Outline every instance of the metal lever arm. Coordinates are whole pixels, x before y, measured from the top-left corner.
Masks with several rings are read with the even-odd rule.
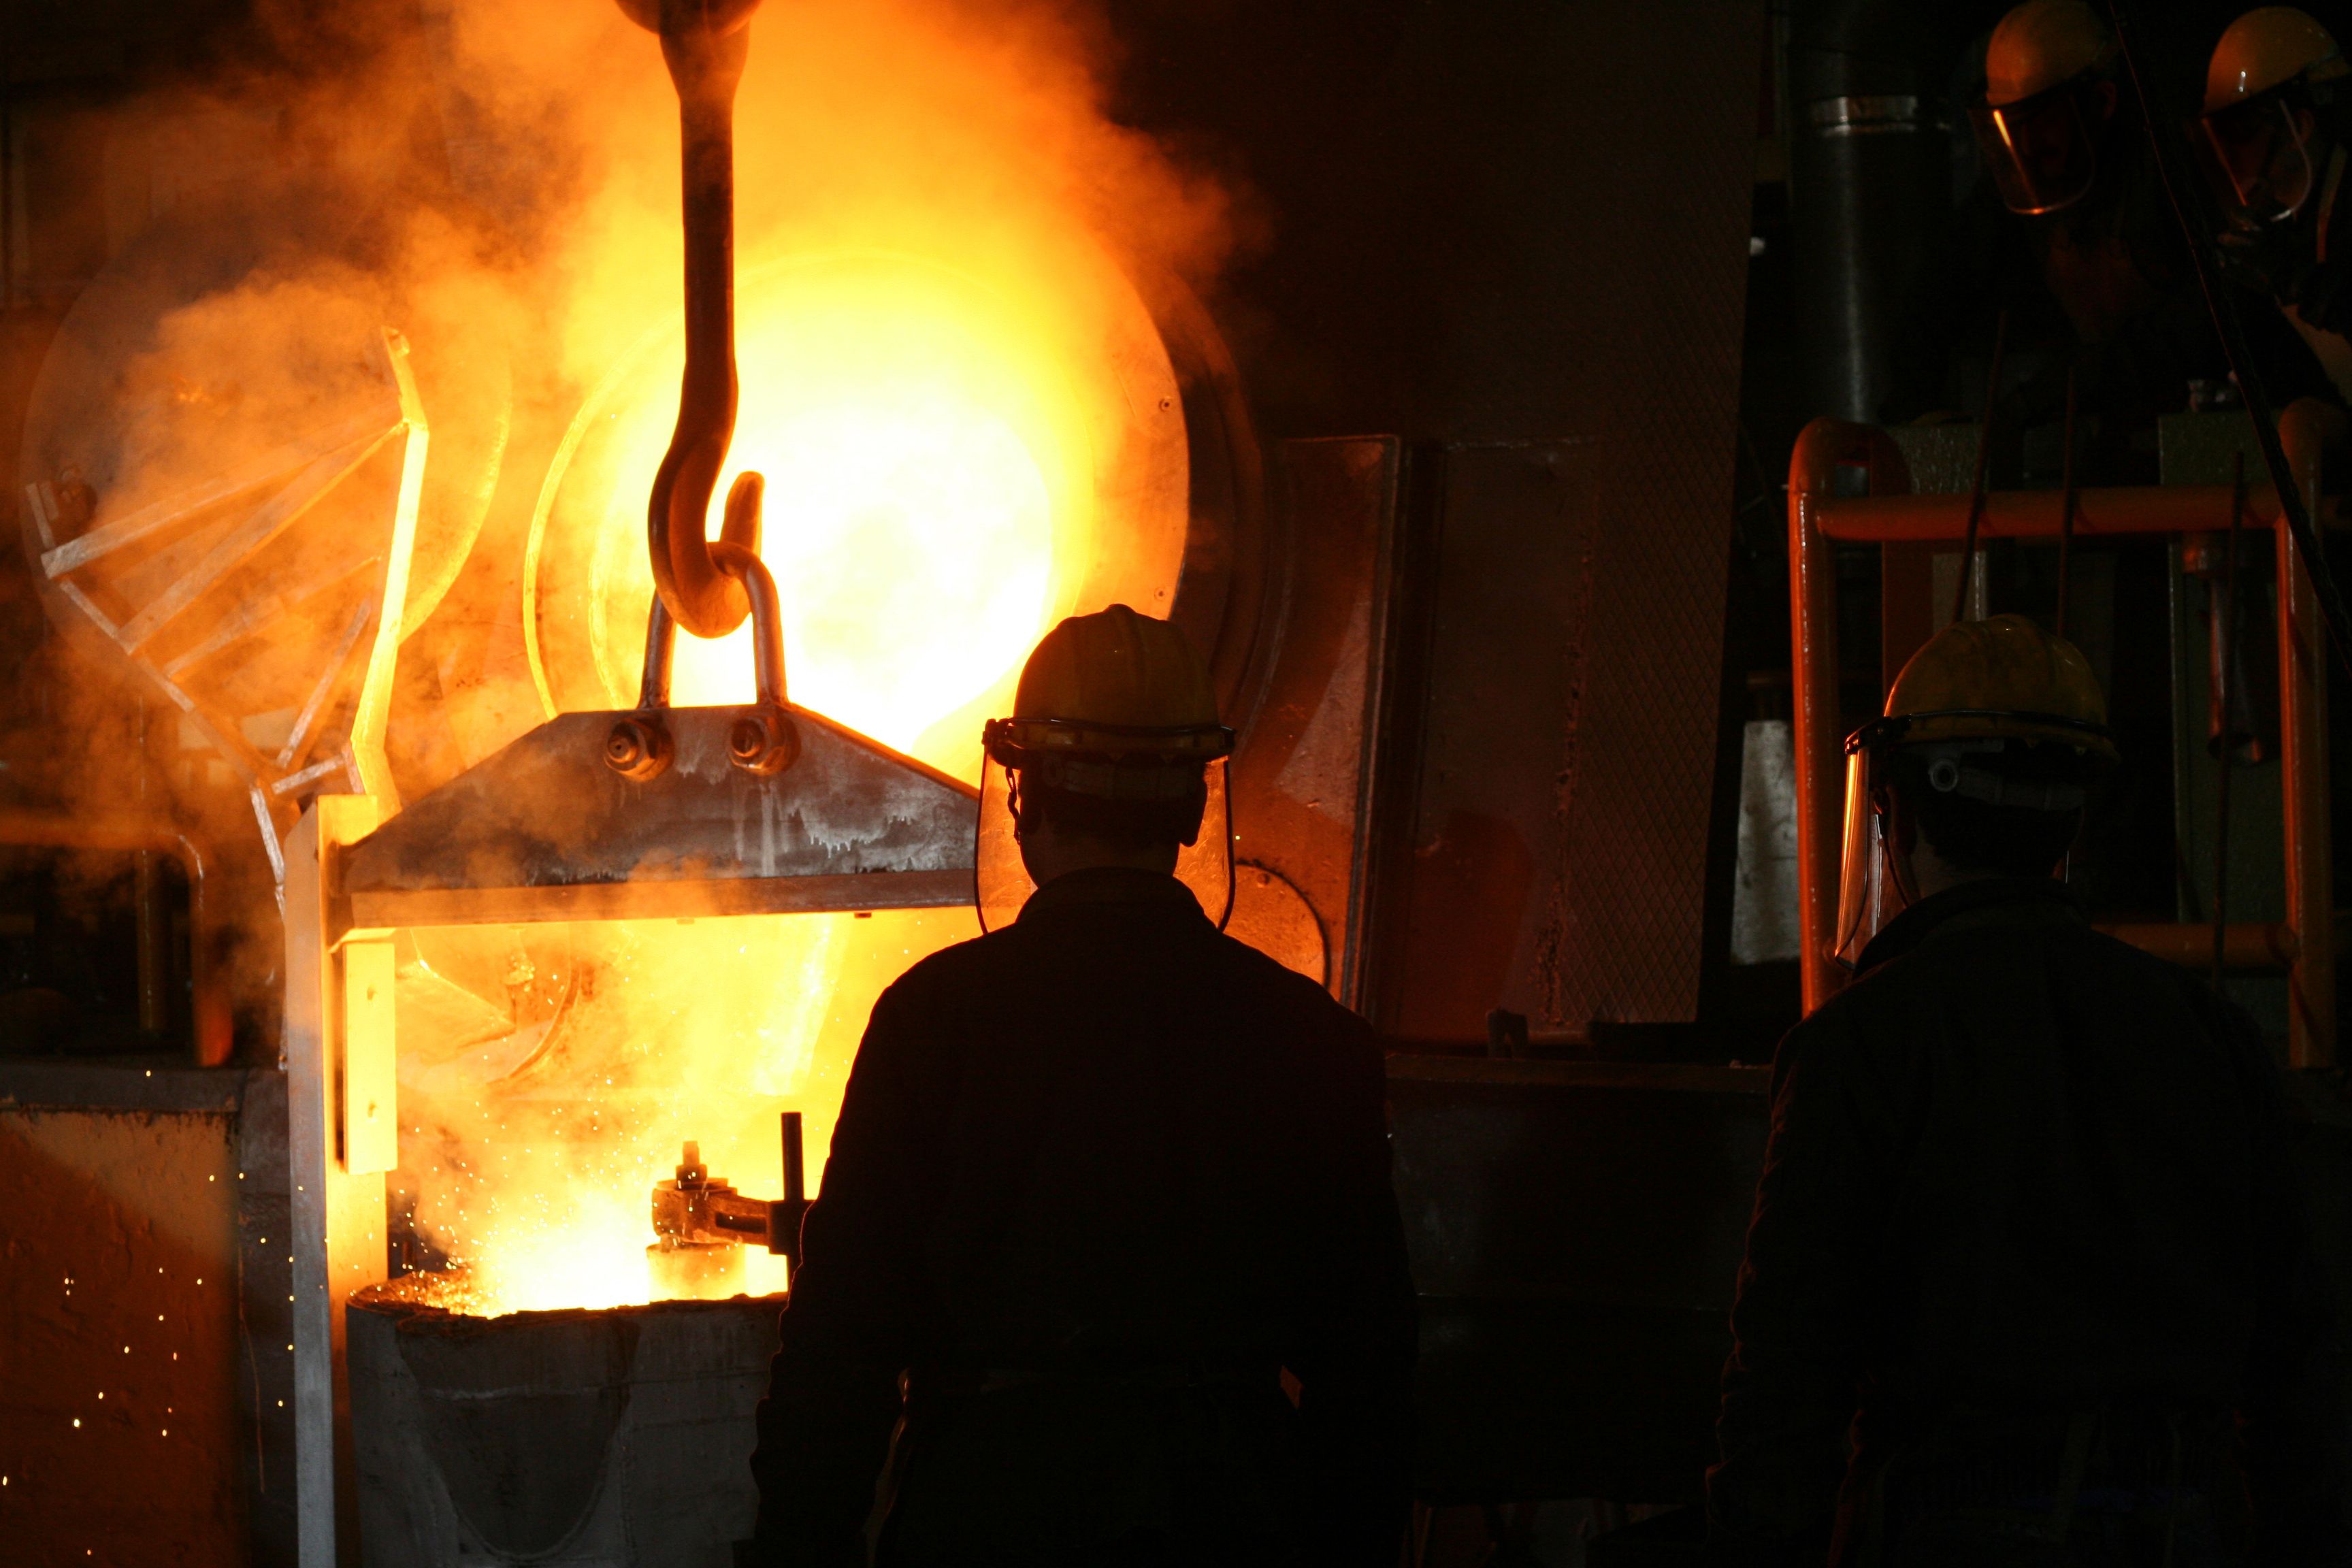
[[[740,577],[727,572],[707,533],[707,514],[731,442],[739,401],[733,336],[732,104],[748,52],[748,22],[759,0],[621,0],[631,18],[658,33],[680,106],[684,236],[685,362],[677,426],[653,485],[648,506],[648,545],[656,592],[678,624],[699,637],[719,637],[741,624],[751,606]],[[757,553],[760,539],[760,489],[756,475],[745,474],[730,491],[720,540]]]
[[[652,1225],[656,1235],[673,1241],[700,1244],[729,1242],[762,1245],[771,1253],[783,1256],[795,1271],[801,1261],[801,1226],[807,1208],[800,1111],[782,1112],[783,1198],[764,1201],[738,1193],[729,1183],[709,1176],[691,1142],[674,1181],[656,1183],[652,1192]]]

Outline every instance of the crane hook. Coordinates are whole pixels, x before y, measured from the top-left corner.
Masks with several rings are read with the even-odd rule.
[[[625,15],[657,35],[680,104],[684,248],[685,361],[677,425],[653,484],[648,505],[648,550],[656,593],[679,626],[700,637],[716,638],[735,630],[751,612],[750,595],[724,550],[715,552],[707,532],[708,512],[733,435],[738,402],[734,322],[732,106],[749,48],[749,22],[759,0],[619,0]],[[728,494],[720,538],[756,556],[760,546],[762,479],[754,472],[740,474]]]

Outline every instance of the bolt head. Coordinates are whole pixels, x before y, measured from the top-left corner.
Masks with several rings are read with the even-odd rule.
[[[605,761],[615,772],[636,782],[646,782],[664,773],[669,764],[671,749],[668,735],[656,716],[631,715],[617,719],[608,731],[604,748]]]

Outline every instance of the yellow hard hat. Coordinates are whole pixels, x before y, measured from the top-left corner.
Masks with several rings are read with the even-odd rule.
[[[2113,762],[2118,753],[2106,725],[2105,700],[2085,658],[2074,646],[2019,615],[2001,615],[1981,621],[1956,623],[1937,635],[1903,667],[1889,693],[1883,719],[1855,737],[1863,744],[1910,745],[1947,741],[1996,739],[2063,743]]]
[[[2106,25],[2084,0],[2031,0],[2010,10],[1993,30],[1986,57],[1986,104],[1996,108],[2013,104],[2053,89],[2095,68],[2106,58],[2112,44]]]
[[[1023,669],[1013,718],[990,721],[983,732],[989,755],[1003,765],[1021,769],[1055,757],[1138,763],[1199,763],[1230,753],[1234,733],[1220,723],[1214,694],[1206,670],[1180,627],[1118,604],[1097,614],[1066,618],[1039,642]]]
[[[2264,6],[2243,14],[2229,26],[2217,44],[2209,63],[2203,110],[2209,115],[2304,76],[2321,81],[2343,76],[2347,69],[2334,37],[2308,14],[2291,6]]]

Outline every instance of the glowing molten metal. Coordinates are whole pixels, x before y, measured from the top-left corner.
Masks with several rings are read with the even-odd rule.
[[[902,257],[858,253],[750,272],[740,291],[741,410],[720,492],[747,468],[768,479],[763,553],[781,591],[792,699],[970,782],[979,779],[981,717],[1005,703],[1028,647],[1058,616],[1116,597],[1164,613],[1182,541],[1182,432],[1172,369],[1129,293],[1121,353],[1105,354],[1099,321]],[[646,1300],[647,1193],[690,1138],[746,1194],[779,1194],[778,1111],[804,1113],[811,1176],[820,1172],[846,1068],[874,996],[915,959],[977,931],[968,909],[417,932],[404,944],[400,977],[404,1182],[415,1191],[415,1229],[469,1274],[466,1305],[479,1312]],[[551,706],[622,708],[633,702],[652,584],[644,545],[643,497],[668,438],[681,347],[674,330],[641,342],[583,406],[543,489],[526,593],[535,669]],[[745,702],[752,695],[747,629],[714,642],[680,637],[673,695],[680,705]],[[747,1247],[742,1289],[782,1289],[782,1262]]]

